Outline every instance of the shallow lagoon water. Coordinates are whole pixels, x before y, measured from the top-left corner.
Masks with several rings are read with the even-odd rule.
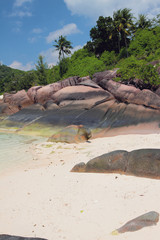
[[[8,170],[10,170],[13,168],[19,167],[23,165],[27,162],[31,160],[32,160],[32,155],[30,149],[31,145],[33,142],[35,143],[40,141],[42,139],[29,136],[25,136],[14,134],[8,134],[0,133],[0,174],[4,173]]]

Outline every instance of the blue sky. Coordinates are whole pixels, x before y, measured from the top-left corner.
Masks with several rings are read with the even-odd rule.
[[[132,9],[133,14],[136,16],[140,13],[148,14],[148,16],[152,17],[160,13],[160,0],[89,0],[0,0],[0,45],[0,62],[11,67],[23,70],[29,70],[34,68],[40,54],[44,56],[46,61],[50,66],[56,64],[58,60],[58,53],[54,49],[53,45],[55,40],[61,35],[65,36],[71,41],[74,48],[73,51],[83,47],[85,43],[89,40],[89,32],[92,27],[96,25],[96,21],[99,16],[112,16],[114,10],[122,9],[126,7]]]

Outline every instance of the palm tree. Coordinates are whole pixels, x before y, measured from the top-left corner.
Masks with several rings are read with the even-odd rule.
[[[64,54],[69,55],[67,54],[71,54],[71,50],[70,49],[74,48],[71,46],[71,42],[66,39],[66,37],[61,35],[58,40],[55,40],[55,43],[57,44],[53,45],[56,49],[58,52],[59,50],[59,61],[64,58]]]
[[[143,14],[139,14],[138,19],[136,23],[136,25],[137,29],[142,28],[140,29],[150,28],[152,25],[152,21],[149,19],[147,19],[147,16]]]
[[[126,47],[126,51],[127,49],[127,36],[131,35],[131,33],[133,26],[133,14],[131,13],[131,9],[125,8],[124,9],[120,9],[113,13],[113,18],[115,29],[117,30],[118,34],[118,44],[119,50],[120,52],[121,45]],[[128,50],[127,52],[127,58],[128,56]]]

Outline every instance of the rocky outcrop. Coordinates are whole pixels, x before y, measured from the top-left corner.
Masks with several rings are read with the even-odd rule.
[[[25,90],[21,90],[14,94],[4,94],[3,100],[4,98],[4,103],[7,103],[13,106],[17,106],[19,109],[20,110],[25,107],[29,106],[29,105],[33,104],[32,100],[29,98]]]
[[[90,137],[91,139],[91,133],[90,129],[86,128],[82,125],[72,125],[63,129],[57,133],[51,136],[48,140],[50,142],[59,142],[74,143],[78,143],[87,141]]]
[[[34,99],[34,103],[38,103],[43,104],[47,101],[50,100],[52,95],[63,88],[70,86],[74,86],[80,82],[87,79],[83,78],[75,77],[71,77],[66,79],[65,79],[61,81],[44,86],[40,87],[32,87],[32,88],[28,90],[28,95],[33,101]]]
[[[160,97],[156,94],[149,90],[145,89],[141,91],[141,90],[136,88],[132,86],[128,86],[124,84],[119,83],[112,80],[107,80],[103,79],[99,84],[100,86],[108,91],[113,94],[114,97],[121,102],[132,103],[140,105],[145,105],[143,106],[151,107],[156,109],[160,109]]]
[[[111,153],[104,154],[89,161],[87,164],[81,163],[73,167],[72,172],[89,172],[110,173],[119,173],[123,174],[136,176],[141,177],[146,177],[151,178],[160,179],[160,149],[138,149],[140,150],[136,150],[129,152],[121,150],[111,152]]]
[[[13,106],[7,103],[0,103],[0,115],[4,115],[2,114],[7,115],[11,115],[17,112],[19,112],[19,110],[18,106]]]
[[[115,78],[117,75],[117,73],[118,69],[112,69],[114,70],[109,70],[101,72],[98,72],[93,75],[93,77],[92,81],[93,81],[98,84],[99,84],[100,81],[104,79],[106,80],[110,80]]]
[[[103,89],[89,87],[87,86],[74,86],[70,87],[67,87],[63,89],[62,89],[54,94],[53,94],[51,98],[59,105],[61,102],[69,100],[75,101],[75,100],[79,101],[79,100],[96,99],[100,100],[98,101],[106,99],[108,101],[114,98],[112,94],[108,92],[103,90]]]
[[[159,220],[159,213],[155,212],[156,211],[153,211],[146,213],[134,219],[129,221],[124,225],[118,229],[112,232],[112,235],[116,235],[120,233],[131,232],[133,232],[141,229],[145,227],[153,226],[157,224]]]
[[[23,90],[13,94],[4,94],[4,98],[0,104],[0,115],[10,115],[7,119],[7,126],[16,124],[16,128],[20,125],[30,124],[30,126],[34,124],[42,125],[47,127],[57,127],[61,129],[69,125],[83,125],[92,129],[95,129],[95,133],[101,130],[101,135],[92,135],[102,137],[106,136],[115,130],[124,127],[136,126],[140,124],[150,124],[149,127],[145,125],[145,129],[151,129],[152,131],[151,123],[156,124],[157,131],[159,130],[158,126],[160,122],[160,96],[158,96],[158,91],[154,93],[148,90],[141,90],[133,86],[129,86],[112,80],[117,76],[117,69],[111,71],[111,70],[94,74],[92,81],[89,76],[80,78],[81,77],[73,77],[45,86],[36,86],[29,89],[27,93]],[[33,103],[37,104],[34,109]]]

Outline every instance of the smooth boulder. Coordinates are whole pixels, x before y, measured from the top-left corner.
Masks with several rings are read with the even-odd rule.
[[[71,171],[74,172],[88,172],[109,173],[118,173],[135,176],[142,177],[152,178],[156,179],[160,179],[160,149],[140,149],[129,152],[121,150],[114,151],[97,157],[91,160],[87,163],[86,164],[82,163],[75,165]]]
[[[1,235],[0,236],[0,240],[46,240],[48,239],[40,238],[32,238],[28,237],[30,238],[26,237],[15,236],[3,234]]]
[[[71,87],[67,87],[63,89],[62,89],[54,94],[53,93],[52,98],[55,102],[55,103],[59,104],[63,101],[71,100],[73,101],[78,100],[95,99],[93,98],[107,99],[108,101],[114,98],[112,94],[102,89],[89,87],[87,86],[69,86]]]
[[[21,90],[14,94],[11,94],[5,93],[3,99],[5,104],[6,103],[7,103],[11,105],[12,106],[17,106],[19,109],[20,111],[23,107],[24,108],[34,103],[33,102],[31,99],[30,99],[25,90]]]
[[[143,105],[147,107],[149,107],[160,110],[160,96],[159,96],[155,93],[147,89],[141,90],[133,86],[128,86],[124,84],[110,80],[109,81],[104,79],[98,84],[104,89],[105,89],[111,93],[118,101],[122,102],[131,103],[139,105]]]
[[[90,129],[86,128],[82,125],[71,125],[69,126],[68,126],[57,133],[51,136],[48,140],[50,142],[59,142],[74,143],[78,143],[87,141],[91,136],[91,132]]]
[[[145,227],[153,226],[157,224],[159,220],[159,213],[155,212],[156,211],[152,211],[150,212],[149,212],[138,217],[134,219],[129,221],[121,227],[118,229],[112,232],[112,235],[116,235],[120,233],[131,232],[133,232],[141,229]]]

